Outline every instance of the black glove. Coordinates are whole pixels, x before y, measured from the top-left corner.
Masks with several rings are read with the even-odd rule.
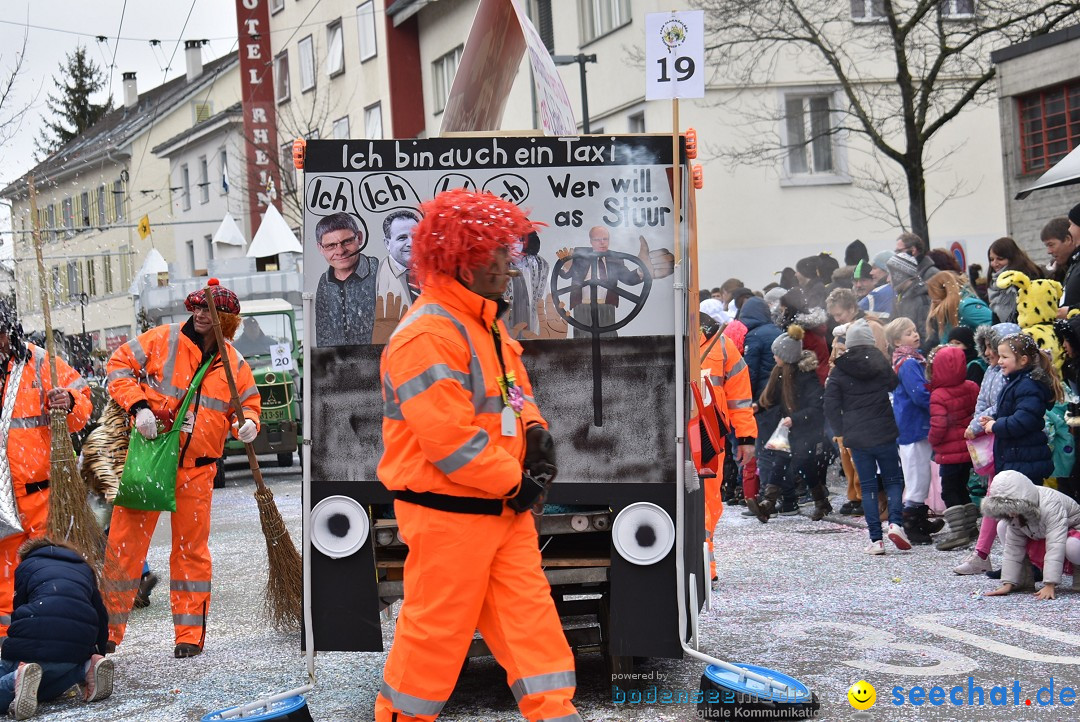
[[[542,425],[537,424],[530,427],[526,432],[526,450],[524,460],[524,467],[527,472],[538,472],[541,464],[547,464],[554,468],[557,467],[553,437]]]
[[[538,461],[536,470],[532,473],[527,470],[523,472],[519,490],[516,495],[507,501],[507,505],[517,513],[525,512],[538,503],[542,503],[551,482],[558,471],[553,465]]]

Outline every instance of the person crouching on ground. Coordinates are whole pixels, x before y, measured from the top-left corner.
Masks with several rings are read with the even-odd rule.
[[[114,671],[113,662],[104,657],[108,636],[108,617],[98,586],[95,572],[74,547],[40,536],[23,544],[19,551],[20,562],[14,574],[14,609],[8,635],[0,649],[0,709],[7,709],[11,717],[24,721],[35,714],[38,700],[54,700],[76,684],[83,686],[83,699],[88,702],[103,700],[112,693]]]
[[[778,513],[785,515],[799,514],[795,491],[796,476],[809,486],[815,504],[814,519],[820,519],[832,511],[824,486],[814,484],[817,446],[821,443],[823,426],[822,389],[817,378],[817,358],[813,351],[804,351],[802,344],[804,328],[794,323],[771,344],[776,363],[767,384],[758,401],[759,410],[757,418],[760,439],[781,425],[789,429],[790,452],[778,451],[763,445],[758,454],[758,472],[765,485],[762,502],[747,496],[747,506],[764,524],[775,511],[778,500],[784,498]]]
[[[898,385],[897,376],[884,355],[876,348],[874,335],[866,319],[851,322],[846,333],[846,351],[838,357],[826,383],[824,394],[824,412],[840,443],[850,450],[862,490],[862,504],[871,543],[864,551],[871,555],[885,554],[881,521],[879,515],[877,469],[880,468],[889,510],[888,537],[898,549],[906,550],[912,547],[902,526],[904,478],[896,443],[899,432],[888,394]]]
[[[1031,479],[1018,471],[1005,471],[996,475],[982,506],[985,515],[999,520],[999,534],[1004,541],[1001,586],[985,595],[999,596],[1008,594],[1024,582],[1022,565],[1025,555],[1042,571],[1043,587],[1033,595],[1039,600],[1054,599],[1056,586],[1060,583],[1062,573],[1075,574],[1076,567],[1080,566],[1080,504],[1057,490],[1033,484]]]

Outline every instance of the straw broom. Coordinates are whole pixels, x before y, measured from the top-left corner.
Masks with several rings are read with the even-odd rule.
[[[67,542],[77,549],[93,566],[99,566],[101,553],[101,531],[86,501],[86,488],[79,472],[67,422],[67,411],[53,408],[49,412],[51,437],[49,487],[50,492],[47,533],[50,538]],[[43,261],[39,218],[37,212],[37,195],[33,175],[29,180],[30,210],[33,223],[33,238],[38,269],[51,384],[53,388],[59,387],[55,361],[56,357],[46,272]]]
[[[261,524],[267,547],[269,571],[264,600],[264,610],[273,625],[282,630],[293,630],[300,624],[303,602],[303,582],[302,559],[294,544],[277,507],[271,490],[265,486],[253,446],[245,443],[248,461],[257,487],[255,493]],[[243,422],[244,416],[222,332],[214,298],[208,285],[203,292],[212,318],[215,337],[230,389],[231,402],[238,424]]]

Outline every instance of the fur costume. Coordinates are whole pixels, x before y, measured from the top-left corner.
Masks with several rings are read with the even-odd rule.
[[[116,496],[128,450],[130,426],[130,415],[110,398],[99,420],[99,426],[89,434],[82,447],[82,461],[80,469],[84,482],[93,493],[103,495],[110,503]]]
[[[1040,349],[1051,354],[1055,367],[1060,370],[1062,362],[1061,346],[1053,327],[1063,290],[1061,284],[1056,281],[1045,279],[1032,280],[1022,272],[1012,270],[1001,273],[995,285],[1002,289],[1013,287],[1018,289],[1017,305],[1018,323],[1023,332],[1034,338]]]

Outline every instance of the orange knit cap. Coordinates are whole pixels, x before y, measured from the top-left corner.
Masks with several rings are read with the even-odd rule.
[[[494,252],[501,247],[506,248],[514,259],[521,256],[522,238],[542,225],[528,219],[526,212],[515,204],[487,192],[472,191],[461,188],[443,192],[421,206],[423,218],[413,231],[411,266],[421,284],[435,274],[443,274],[469,282],[472,280],[472,271],[489,263]]]

